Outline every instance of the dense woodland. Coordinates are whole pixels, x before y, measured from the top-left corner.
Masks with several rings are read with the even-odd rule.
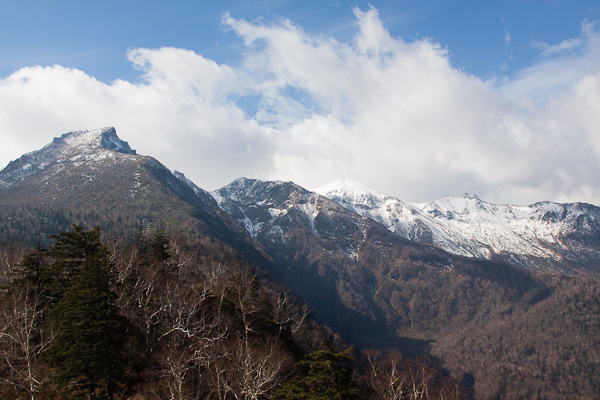
[[[429,340],[428,353],[440,359],[455,378],[469,380],[474,376],[475,397],[481,399],[600,399],[600,289],[600,278],[593,274],[570,275],[548,271],[528,271],[516,267],[470,266],[457,264],[452,272],[428,272],[427,268],[402,270],[396,285],[380,289],[379,295],[399,314],[405,316],[399,334]]]
[[[0,247],[0,398],[15,399],[308,399],[468,399],[468,391],[439,368],[439,363],[425,356],[405,358],[395,350],[357,350],[329,329],[312,320],[308,307],[298,303],[287,289],[269,281],[229,247],[212,238],[186,236],[141,226],[130,241],[103,236],[99,228],[88,230],[76,225],[52,238],[52,245],[32,248],[7,242]]]

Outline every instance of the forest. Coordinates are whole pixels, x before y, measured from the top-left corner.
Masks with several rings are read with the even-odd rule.
[[[470,399],[469,387],[449,376],[436,360],[424,355],[407,359],[396,349],[357,349],[329,328],[315,321],[308,306],[299,302],[287,288],[267,279],[265,274],[249,263],[231,248],[215,239],[140,227],[130,240],[104,236],[99,227],[88,229],[75,224],[68,230],[53,236],[51,245],[30,247],[12,242],[0,244],[0,399],[48,399],[219,399]]]

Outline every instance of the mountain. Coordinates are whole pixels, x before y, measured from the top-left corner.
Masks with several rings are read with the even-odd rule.
[[[64,134],[42,149],[28,153],[16,160],[9,163],[7,167],[0,173],[0,188],[4,189],[8,188],[32,175],[58,164],[66,165],[67,161],[79,166],[85,162],[102,160],[109,158],[118,161],[121,155],[136,155],[135,151],[131,149],[128,143],[119,139],[114,128],[104,128],[90,131],[78,131]]]
[[[500,260],[530,268],[541,268],[568,271],[590,270],[600,273],[600,208],[589,204],[579,203],[563,204],[548,202],[541,202],[527,206],[497,205],[483,201],[478,196],[465,194],[461,197],[444,197],[429,203],[408,203],[355,182],[340,181],[314,190],[319,193],[337,202],[346,208],[380,223],[399,236],[420,242],[432,244],[452,253],[469,257]]]
[[[113,127],[99,129],[68,132],[41,149],[28,153],[10,163],[0,174],[0,241],[20,240],[34,244],[38,240],[47,244],[49,235],[66,230],[72,223],[81,223],[87,226],[100,225],[107,234],[132,237],[139,229],[152,230],[167,228],[188,234],[212,237],[232,246],[259,265],[270,263],[260,252],[256,245],[231,217],[223,213],[212,196],[192,183],[180,172],[173,173],[154,158],[138,154],[124,141],[118,137]]]
[[[444,251],[439,247],[406,239],[379,223],[314,192],[309,191],[291,182],[267,181],[241,178],[211,193],[221,207],[252,235],[275,260],[275,270],[269,271],[272,277],[289,285],[299,297],[310,304],[317,319],[329,325],[352,342],[362,347],[398,348],[409,354],[428,352],[442,360],[442,365],[456,378],[472,383],[476,399],[539,398],[595,398],[600,382],[594,372],[600,365],[600,343],[591,332],[600,324],[600,279],[590,275],[573,276],[542,269],[528,269],[496,259],[463,256]]]
[[[139,155],[125,142],[119,139],[114,128],[99,129],[66,133],[43,148],[24,155],[11,163],[0,173],[0,207],[11,208],[17,213],[24,210],[31,214],[29,223],[36,224],[35,218],[41,218],[36,229],[43,229],[44,217],[51,209],[55,219],[69,220],[84,220],[88,223],[110,224],[110,229],[127,230],[142,222],[150,222],[158,220],[175,225],[185,224],[185,215],[194,212],[202,212],[207,219],[216,212],[208,204],[216,205],[209,196],[201,197],[175,177],[159,162],[151,157]],[[159,207],[172,201],[178,203],[179,207]],[[196,229],[189,225],[187,229]]]
[[[393,234],[376,222],[348,210],[328,198],[309,191],[291,182],[275,182],[241,178],[212,193],[221,208],[237,220],[274,258],[282,269],[272,272],[275,277],[290,286],[302,299],[310,304],[321,321],[325,321],[354,342],[363,345],[373,344],[373,339],[376,335],[381,343],[397,338],[386,338],[384,334],[410,322],[406,315],[399,315],[390,308],[389,301],[376,293],[382,279],[396,279],[400,274],[399,269],[406,267],[411,269],[430,268],[440,271],[451,269],[456,261],[456,257],[432,246],[410,241]]]
[[[113,128],[67,133],[42,149],[22,156],[0,172],[0,241],[20,240],[34,244],[78,221],[87,226],[100,225],[106,234],[132,237],[138,229],[154,230],[163,229],[198,238],[205,246],[187,250],[207,260],[238,260],[260,267],[261,276],[288,285],[299,299],[310,304],[313,316],[361,348],[401,349],[405,354],[430,353],[454,377],[472,384],[477,399],[543,398],[548,399],[598,398],[600,394],[600,341],[595,333],[600,329],[600,278],[594,274],[565,274],[540,263],[540,268],[523,268],[525,261],[548,260],[536,255],[519,262],[475,250],[471,242],[457,241],[452,251],[432,239],[445,233],[448,245],[454,243],[448,226],[459,221],[474,234],[478,232],[466,222],[471,218],[499,218],[497,208],[472,196],[428,205],[408,204],[362,187],[363,200],[349,198],[345,205],[290,182],[268,181],[241,178],[209,194],[178,172],[173,173],[152,157],[139,155],[117,136]],[[595,245],[595,217],[587,212],[588,205],[551,205],[541,217],[541,225],[559,221],[571,231],[562,231],[555,241],[585,247],[593,260]],[[573,265],[586,254],[572,245],[572,253],[561,253],[563,269],[573,268],[563,260],[573,256]],[[409,223],[392,227],[388,222],[402,214]],[[388,212],[377,221],[377,209]],[[405,238],[397,233],[403,229],[408,233]],[[211,253],[217,243],[220,253]],[[582,217],[574,217],[578,206]]]

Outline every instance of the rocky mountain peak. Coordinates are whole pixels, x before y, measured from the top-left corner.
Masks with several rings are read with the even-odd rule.
[[[49,144],[39,150],[28,153],[15,160],[10,162],[6,168],[0,172],[0,187],[7,187],[52,165],[68,162],[74,163],[99,159],[115,158],[115,153],[130,155],[136,155],[136,151],[131,149],[128,143],[122,140],[117,136],[115,128],[108,127],[91,130],[83,130],[66,133],[56,138]]]
[[[107,149],[126,154],[136,154],[136,151],[131,149],[128,143],[120,139],[117,135],[114,127],[99,128],[101,129],[75,131],[63,134],[61,137],[55,138],[51,144],[47,146],[42,150],[56,147],[64,149],[69,148],[73,148],[83,152],[87,152],[95,150],[99,148]]]
[[[467,257],[505,259],[513,263],[533,268],[543,264],[547,267],[560,269],[577,268],[583,265],[594,266],[600,257],[598,246],[600,234],[600,208],[581,203],[563,204],[544,202],[528,206],[500,205],[486,202],[474,194],[465,194],[459,197],[446,196],[429,203],[408,203],[390,196],[383,197],[376,191],[369,192],[364,185],[356,184],[350,185],[337,182],[316,190],[348,209],[376,221],[401,237],[437,246],[449,252]]]
[[[472,200],[480,202],[482,201],[479,196],[478,196],[474,194],[465,193],[460,197],[464,199]]]
[[[266,181],[258,179],[250,179],[242,177],[235,180],[221,189],[216,190],[210,193],[220,203],[225,198],[236,201],[247,202],[251,202],[264,197],[268,197],[273,199],[278,198],[287,198],[291,192],[302,193],[309,192],[292,182],[274,181]]]

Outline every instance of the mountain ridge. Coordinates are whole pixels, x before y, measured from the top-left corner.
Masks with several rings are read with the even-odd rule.
[[[403,237],[423,243],[430,243],[454,254],[470,257],[489,259],[498,258],[530,268],[543,264],[545,268],[563,270],[576,270],[578,263],[584,263],[590,268],[600,271],[595,265],[600,259],[600,208],[587,203],[567,203],[539,202],[528,206],[498,205],[483,201],[477,195],[467,194],[460,197],[446,196],[428,203],[409,203],[375,190],[371,190],[365,185],[348,185],[338,182],[314,190],[351,210],[379,222],[392,232]]]

